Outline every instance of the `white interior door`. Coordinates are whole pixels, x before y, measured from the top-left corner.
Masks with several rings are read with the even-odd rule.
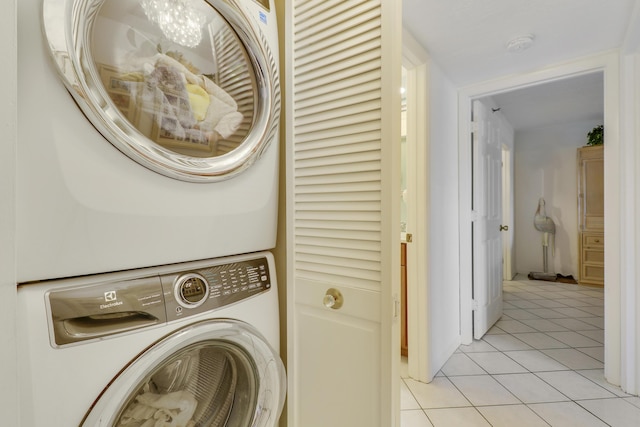
[[[501,233],[502,205],[502,150],[499,122],[488,107],[476,99],[473,104],[472,171],[472,190],[473,292],[473,337],[479,340],[502,315],[502,237]]]
[[[401,75],[401,4],[392,0],[348,0],[327,2],[323,0],[295,0],[286,4],[287,72],[286,78],[287,182],[287,319],[288,425],[296,427],[386,427],[399,425],[399,356],[400,206],[400,97]]]

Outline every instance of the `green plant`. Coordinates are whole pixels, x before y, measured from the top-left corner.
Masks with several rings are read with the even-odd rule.
[[[587,134],[588,138],[587,145],[589,146],[602,145],[604,141],[603,135],[604,129],[604,125],[600,125],[595,127]]]

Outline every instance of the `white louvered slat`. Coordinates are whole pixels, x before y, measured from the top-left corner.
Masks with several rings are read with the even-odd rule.
[[[379,111],[380,108],[379,95],[371,94],[354,96],[349,98],[354,104],[348,105],[344,105],[344,100],[338,100],[323,106],[317,106],[314,110],[309,109],[306,116],[300,116],[299,121],[299,125],[302,132],[308,132],[309,130],[305,128],[305,124],[311,126],[321,124],[325,127],[339,127],[356,122],[365,122],[378,119],[380,118]],[[365,96],[370,99],[372,95],[377,98],[373,101],[366,102]]]
[[[349,202],[370,201],[374,200],[379,202],[379,193],[372,191],[373,192],[360,191],[356,192],[350,191],[334,191],[329,192],[311,191],[307,193],[299,193],[297,198],[299,203],[312,202],[320,203],[341,202]]]
[[[307,99],[300,97],[297,98],[296,110],[301,114],[304,114],[305,109],[313,106],[330,102],[335,102],[336,99],[342,99],[354,96],[360,93],[376,93],[379,97],[379,83],[375,80],[380,78],[379,72],[374,71],[366,75],[358,74],[357,78],[351,78],[334,81],[322,87],[315,86],[306,88],[305,92]]]
[[[316,264],[307,264],[301,261],[300,260],[298,270],[298,279],[311,285],[313,285],[318,282],[339,284],[348,283],[352,287],[356,287],[368,290],[375,288],[375,283],[380,280],[379,275],[374,275],[370,278],[363,278],[355,276],[351,277],[347,274],[342,273],[336,269],[328,273],[327,270],[320,265]],[[332,272],[337,272],[340,274],[332,274]]]
[[[321,185],[306,185],[297,187],[298,191],[297,193],[300,198],[300,201],[305,201],[305,194],[314,194],[319,195],[316,197],[321,197],[323,193],[337,194],[348,193],[354,193],[375,192],[376,196],[380,196],[374,183],[370,182],[345,182],[341,183],[335,183],[328,187]]]
[[[303,48],[309,43],[317,40],[314,35],[328,28],[336,27],[341,23],[349,23],[353,26],[357,26],[362,22],[368,20],[370,15],[367,15],[367,11],[380,8],[378,3],[374,1],[363,0],[357,1],[343,1],[337,0],[324,2],[322,0],[314,2],[316,7],[310,8],[295,15],[296,23],[295,40],[297,46]],[[379,16],[379,9],[375,15]]]
[[[337,129],[317,127],[308,129],[303,129],[307,132],[299,132],[296,136],[296,144],[303,144],[300,150],[304,150],[304,143],[317,143],[331,145],[335,139],[344,138],[352,138],[363,133],[375,131],[379,134],[380,130],[379,121],[368,121],[370,122],[350,123]]]
[[[367,72],[374,70],[379,70],[381,65],[379,61],[379,56],[380,52],[377,50],[368,50],[359,54],[352,52],[344,60],[326,64],[325,66],[320,68],[311,66],[305,72],[298,75],[298,80],[300,84],[311,81],[317,84],[326,84],[350,77],[363,75]]]
[[[365,156],[366,152],[359,155],[355,154],[350,157],[356,159],[355,162],[351,163],[346,162],[342,164],[331,164],[327,163],[318,165],[313,167],[302,167],[298,169],[299,172],[298,177],[309,177],[316,176],[320,179],[324,179],[321,177],[349,174],[356,175],[357,172],[362,172],[379,170],[380,165],[380,161],[368,161]],[[319,162],[324,159],[318,159]]]
[[[301,119],[318,112],[322,112],[322,109],[339,108],[346,106],[346,103],[351,102],[350,106],[361,104],[368,107],[379,107],[379,89],[367,84],[357,85],[353,85],[347,88],[336,87],[332,92],[325,92],[321,96],[310,94],[308,101],[300,96],[300,104],[296,109]],[[334,89],[334,82],[327,82],[326,88]],[[316,84],[311,89],[311,93],[315,92],[321,85]],[[355,110],[349,114],[353,115]]]
[[[378,251],[380,247],[379,236],[374,235],[368,240],[364,239],[365,235],[363,234],[354,239],[355,236],[351,234],[347,235],[343,231],[334,235],[326,231],[320,236],[305,236],[303,231],[298,237],[297,242],[299,246],[307,245],[311,246],[341,249],[348,249],[374,251]],[[376,236],[378,240],[376,242]]]
[[[356,223],[345,221],[336,221],[328,222],[318,221],[311,219],[299,219],[297,229],[303,236],[313,234],[325,236],[333,236],[338,235],[344,238],[350,238],[357,241],[361,240],[380,239],[380,233],[375,222],[370,223],[366,221],[360,221]]]
[[[296,179],[296,190],[299,190],[304,187],[310,185],[314,186],[319,185],[324,185],[327,190],[325,191],[331,191],[328,186],[335,184],[339,185],[345,183],[358,183],[367,182],[374,184],[380,180],[380,171],[369,171],[371,172],[349,173],[334,175],[326,175],[321,177],[315,176],[304,178],[305,177]],[[375,190],[379,192],[379,188]]]
[[[300,70],[303,73],[319,61],[324,60],[335,62],[344,61],[355,48],[362,52],[366,52],[374,50],[379,47],[378,39],[379,35],[378,31],[366,31],[379,28],[379,21],[372,20],[366,23],[368,27],[362,28],[353,28],[340,34],[340,39],[333,40],[334,44],[325,47],[323,43],[317,43],[311,44],[306,48],[307,52],[299,52],[301,58],[299,62]]]
[[[302,163],[305,159],[316,160],[317,158],[334,157],[338,157],[343,154],[345,157],[349,155],[344,149],[347,144],[338,146],[339,142],[334,145],[326,146],[319,146],[318,148],[308,147],[310,146],[304,147],[303,151],[298,152],[298,158]],[[377,147],[376,142],[368,138],[363,142],[358,142],[353,144],[353,147],[347,147],[357,153],[364,153],[374,151],[379,153],[376,149]],[[376,156],[372,156],[372,158],[380,158],[377,154]],[[346,160],[342,158],[338,161],[344,162]]]
[[[302,137],[307,133],[313,133],[322,139],[324,134],[336,130],[338,135],[344,134],[342,131],[347,128],[351,128],[353,132],[357,132],[375,129],[379,129],[379,124],[380,118],[379,111],[373,110],[369,110],[358,114],[348,115],[316,121],[303,123],[298,128]]]
[[[353,287],[352,279],[357,279],[367,284],[366,288],[369,290],[376,290],[376,282],[380,282],[380,274],[379,269],[375,269],[373,263],[366,266],[367,268],[358,269],[353,260],[348,260],[350,264],[346,265],[336,264],[336,260],[343,261],[347,261],[347,259],[334,257],[323,257],[315,254],[309,255],[301,252],[298,256],[298,274],[302,277],[317,282],[323,277],[332,277],[331,281],[324,283],[330,283],[335,286]]]

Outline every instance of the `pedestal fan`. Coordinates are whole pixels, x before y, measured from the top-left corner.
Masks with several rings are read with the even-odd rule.
[[[538,231],[542,232],[543,266],[543,272],[532,272],[528,275],[530,279],[537,280],[556,281],[557,277],[556,273],[548,273],[548,251],[549,245],[551,245],[553,253],[555,253],[555,224],[551,218],[546,215],[545,204],[545,199],[540,197],[537,210],[534,217],[534,226]]]

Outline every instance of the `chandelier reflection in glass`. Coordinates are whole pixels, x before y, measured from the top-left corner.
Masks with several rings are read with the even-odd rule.
[[[188,4],[188,0],[141,0],[140,3],[147,17],[159,26],[165,36],[170,40],[183,46],[192,48],[197,46],[200,42],[202,38],[202,32],[201,28],[204,23],[204,16],[199,12]]]

